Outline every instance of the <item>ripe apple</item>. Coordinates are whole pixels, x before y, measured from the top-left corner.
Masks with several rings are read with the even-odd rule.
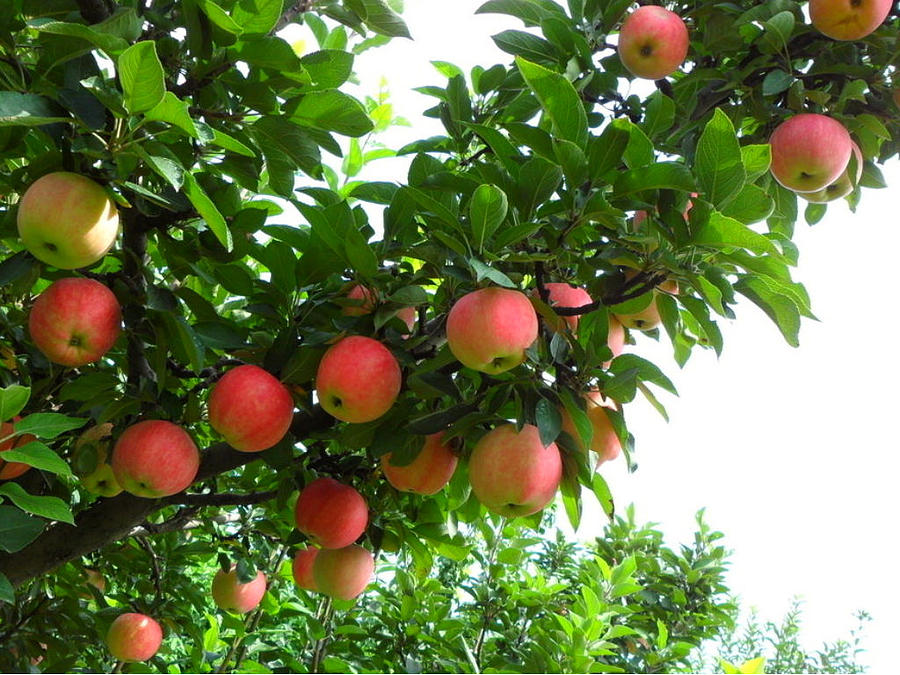
[[[212,597],[217,607],[229,612],[243,614],[256,608],[259,604],[266,591],[267,583],[266,575],[259,569],[255,578],[249,582],[243,584],[239,579],[234,563],[228,573],[219,568],[213,580],[211,590]]]
[[[620,355],[624,350],[625,338],[625,329],[621,322],[613,315],[609,315],[608,320],[608,325],[607,344],[611,351],[614,358]],[[603,364],[603,368],[608,368],[612,361],[608,361]]]
[[[54,172],[39,178],[26,190],[19,204],[17,219],[18,231],[24,245],[39,260],[62,269],[74,269],[88,266],[102,258],[113,245],[117,236],[119,224],[116,206],[102,186],[86,177],[71,172]]]
[[[496,428],[481,438],[474,448],[469,463],[469,477],[473,491],[478,499],[490,510],[503,516],[512,517],[529,515],[542,509],[555,497],[562,475],[562,463],[559,451],[555,443],[543,446],[536,426],[527,423],[519,433],[511,423]]]
[[[14,422],[20,420],[20,417],[15,417],[13,422],[6,422],[0,423],[0,453],[8,450],[21,448],[31,442],[36,440],[36,436],[29,434],[25,434],[2,441],[2,439],[14,433]],[[0,480],[9,480],[20,476],[29,470],[31,466],[22,462],[7,462],[0,458]]]
[[[196,476],[200,461],[198,449],[186,431],[176,424],[161,420],[145,420],[128,427],[119,438],[113,450],[112,467],[119,484],[128,492],[139,497],[156,498],[173,495],[189,487]]]
[[[376,293],[369,288],[361,284],[354,284],[347,293],[346,297],[357,302],[351,305],[346,305],[342,307],[342,314],[349,316],[360,316],[368,314],[373,311],[377,297]]]
[[[297,551],[293,560],[292,567],[292,572],[293,578],[297,586],[304,589],[314,591],[318,591],[313,574],[313,565],[320,551],[318,548],[311,547]]]
[[[305,534],[316,544],[325,549],[335,549],[345,547],[357,540],[365,530],[368,522],[368,509],[365,499],[352,487],[341,483],[329,477],[324,477],[313,480],[302,490],[295,506],[295,520],[298,529]]]
[[[851,141],[852,151],[856,161],[855,180],[851,180],[849,173],[850,169],[849,165],[836,181],[820,191],[809,193],[799,193],[801,197],[810,202],[817,203],[826,203],[847,196],[853,191],[854,185],[858,183],[862,175],[864,159],[857,144]]]
[[[823,34],[836,40],[857,40],[867,36],[879,27],[888,15],[894,0],[810,0],[809,7],[811,23]]]
[[[159,649],[162,641],[162,630],[158,622],[146,615],[137,613],[125,613],[116,618],[111,625],[106,638],[106,642],[110,652],[118,660],[128,662],[146,661],[154,656]]]
[[[274,446],[285,436],[293,420],[294,403],[290,392],[279,380],[265,370],[255,365],[242,365],[228,371],[215,385],[210,394],[208,404],[208,414],[210,425],[221,434],[229,445],[242,452],[258,452]]]
[[[120,305],[112,291],[100,282],[86,278],[69,277],[55,281],[37,297],[30,312],[28,325],[31,338],[40,351],[52,362],[71,367],[79,367],[98,360],[113,346],[119,334],[122,318]]]
[[[544,284],[548,292],[548,305],[566,308],[579,307],[590,304],[594,301],[586,290],[566,283],[552,282]],[[556,324],[550,328],[561,332],[567,324],[572,333],[576,332],[580,316],[559,316]],[[539,298],[539,290],[535,289],[533,295]]]
[[[433,495],[440,491],[451,479],[458,463],[458,459],[451,444],[443,442],[443,433],[439,432],[426,437],[423,448],[412,462],[404,466],[391,465],[391,452],[381,456],[381,466],[385,476],[392,486],[401,491],[410,492],[422,495]]]
[[[651,291],[653,295],[649,305],[641,311],[631,314],[616,314],[615,317],[622,325],[631,329],[635,329],[643,331],[648,331],[658,326],[661,320],[657,304],[657,293],[664,292],[671,294],[678,294],[679,290],[677,282],[673,280],[666,280]],[[626,273],[626,278],[633,277],[635,273]]]
[[[847,167],[852,150],[852,140],[845,127],[839,122],[827,116],[813,113],[803,113],[794,116],[779,125],[770,137],[771,155],[771,174],[781,185],[796,192],[813,192],[821,190],[836,180]]]
[[[369,422],[380,417],[390,409],[399,394],[401,383],[401,371],[396,358],[383,344],[371,338],[360,336],[348,336],[331,346],[325,354],[319,365],[316,378],[317,395],[321,406],[328,413],[340,420],[353,423]]]
[[[591,423],[593,432],[590,447],[598,456],[596,465],[615,459],[621,454],[622,446],[609,417],[605,409],[615,409],[615,402],[605,398],[597,389],[584,394],[586,405],[586,413]],[[585,448],[578,433],[571,416],[563,407],[560,411],[562,416],[562,430],[571,435],[580,449],[584,452]]]
[[[74,453],[77,462],[77,457],[92,448],[95,455],[95,468],[89,473],[80,476],[81,483],[89,492],[105,497],[112,497],[120,494],[123,490],[116,479],[111,466],[108,462],[110,441],[113,427],[112,423],[105,423],[90,428],[81,434],[74,444]]]
[[[367,549],[355,544],[342,548],[321,551],[316,555],[313,567],[313,574],[315,585],[319,591],[333,598],[344,600],[351,600],[359,596],[365,589],[373,577],[374,569],[374,557]]]
[[[417,309],[413,306],[408,306],[400,309],[395,315],[402,320],[406,324],[408,333],[413,333],[417,319]]]
[[[536,312],[525,294],[515,290],[493,287],[477,290],[466,294],[455,303],[448,314],[446,328],[447,342],[452,353],[463,365],[487,374],[499,374],[521,364],[525,359],[525,350],[537,339],[538,325]]]
[[[689,40],[688,30],[684,22],[677,14],[662,7],[654,5],[646,5],[638,8],[627,17],[621,27],[618,42],[618,53],[623,64],[635,77],[656,80],[666,77],[679,68],[684,61],[688,52]]]

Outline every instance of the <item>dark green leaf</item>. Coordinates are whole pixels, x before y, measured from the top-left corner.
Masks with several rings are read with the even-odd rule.
[[[15,430],[21,434],[32,434],[42,439],[52,439],[67,431],[82,427],[86,423],[86,419],[70,417],[59,413],[33,413],[16,422],[15,423]]]
[[[542,397],[539,400],[535,408],[535,419],[539,432],[541,442],[545,447],[549,445],[558,437],[561,430],[562,418],[556,405],[552,403],[547,399]]]
[[[36,496],[28,494],[17,482],[6,482],[0,485],[0,495],[6,496],[17,506],[26,512],[46,518],[74,525],[74,518],[68,506],[62,499],[52,496]]]
[[[8,553],[14,553],[22,549],[35,540],[45,527],[45,522],[39,519],[28,515],[18,508],[6,505],[0,505],[0,549]]]

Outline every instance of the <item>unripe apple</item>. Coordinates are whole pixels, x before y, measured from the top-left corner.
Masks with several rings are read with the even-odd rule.
[[[525,350],[537,339],[538,327],[537,316],[533,306],[525,294],[515,290],[492,287],[478,290],[466,294],[455,303],[448,314],[446,328],[447,342],[452,353],[463,365],[487,374],[499,374],[517,366],[525,360]]]
[[[18,231],[24,245],[39,260],[62,269],[74,269],[90,265],[103,257],[113,245],[118,233],[118,213],[115,205],[102,186],[83,176],[68,172],[56,172],[45,175],[37,180],[26,190],[19,204],[17,218]]]
[[[0,480],[9,480],[20,476],[29,470],[31,466],[22,462],[6,462],[0,456]],[[29,434],[24,434],[9,439],[5,441],[0,442],[0,453],[8,450],[21,448],[31,442],[36,440],[36,436]],[[19,421],[21,417],[15,417],[13,422],[6,422],[0,423],[0,439],[6,438],[14,432],[14,422]]]
[[[173,495],[189,487],[196,477],[200,461],[198,449],[188,433],[178,425],[162,420],[145,420],[128,427],[119,438],[113,450],[112,467],[119,484],[128,492],[139,497],[156,498]]]
[[[655,80],[668,76],[680,67],[687,55],[689,44],[688,30],[683,20],[675,13],[657,5],[646,5],[638,8],[627,17],[621,27],[618,42],[618,52],[623,65],[636,77]]]
[[[348,336],[331,346],[320,362],[316,377],[316,390],[320,405],[328,413],[340,420],[353,423],[369,422],[380,417],[390,409],[399,394],[402,379],[399,364],[391,352],[381,343],[371,338],[360,336]]]
[[[232,565],[230,571],[226,573],[222,569],[218,570],[212,582],[211,593],[215,604],[220,608],[229,612],[243,614],[256,608],[261,601],[266,591],[267,585],[266,575],[259,569],[255,578],[249,582],[243,584],[238,577],[236,565]]]
[[[310,482],[301,492],[295,505],[295,520],[298,529],[305,534],[316,544],[325,549],[343,548],[357,540],[365,530],[368,522],[368,509],[365,499],[353,488],[326,476]]]
[[[292,576],[297,586],[306,590],[318,591],[313,574],[313,565],[320,551],[318,548],[310,547],[312,548],[301,549],[296,552],[292,564]]]
[[[255,365],[242,365],[228,371],[215,385],[210,394],[208,404],[208,414],[210,425],[221,434],[229,445],[242,452],[258,452],[274,446],[285,436],[293,420],[294,403],[290,393],[280,381],[265,370]]]
[[[794,116],[779,125],[770,137],[772,175],[782,186],[797,192],[814,192],[825,188],[836,180],[847,167],[852,150],[852,140],[846,129],[840,122],[821,114],[803,113]]]
[[[359,301],[351,305],[346,305],[342,307],[342,314],[349,316],[360,316],[370,314],[374,309],[377,296],[371,289],[361,284],[354,284],[345,296],[349,299]]]
[[[820,191],[809,193],[799,193],[801,197],[812,203],[826,203],[847,196],[853,191],[854,185],[858,183],[862,175],[864,159],[859,148],[856,143],[851,141],[851,145],[856,164],[855,175],[855,180],[851,180],[849,173],[850,169],[849,162],[847,168],[839,177],[836,181]]]
[[[649,305],[641,311],[631,314],[616,314],[615,317],[622,325],[629,328],[643,331],[647,331],[651,330],[660,324],[661,320],[657,304],[657,296],[659,292],[665,292],[671,294],[678,294],[679,290],[677,282],[673,280],[666,280],[650,291],[653,295]],[[635,275],[626,273],[626,278]]]
[[[371,552],[358,545],[352,545],[343,548],[319,551],[313,565],[313,574],[315,585],[319,591],[333,598],[344,600],[351,600],[359,596],[371,582],[374,572],[374,558]]]
[[[597,465],[615,459],[621,454],[622,448],[621,442],[605,409],[615,409],[615,402],[605,398],[599,391],[595,390],[585,394],[586,413],[592,427],[592,438],[589,448],[597,454]],[[575,441],[578,447],[584,452],[585,447],[571,417],[565,409],[561,407],[562,425],[562,430],[568,433]]]
[[[99,360],[114,344],[119,334],[122,318],[120,305],[112,291],[100,282],[87,278],[69,277],[55,281],[37,297],[30,312],[28,325],[31,338],[40,351],[52,362],[71,367],[79,367]]]
[[[381,456],[381,466],[385,476],[392,486],[401,491],[410,492],[422,495],[432,495],[437,493],[450,481],[456,468],[458,460],[451,444],[443,442],[444,434],[439,432],[426,437],[423,448],[412,462],[404,466],[396,466],[390,463],[391,453]]]
[[[162,630],[159,624],[152,618],[146,615],[137,613],[125,613],[116,618],[111,625],[106,637],[106,642],[110,652],[118,660],[128,662],[146,661],[154,656],[159,649],[162,641]]]
[[[105,423],[90,428],[82,433],[75,442],[74,453],[76,458],[83,453],[87,452],[89,448],[93,448],[96,461],[95,468],[89,473],[80,476],[81,483],[89,492],[105,497],[112,497],[120,494],[123,490],[116,479],[111,466],[108,462],[110,441],[113,427],[112,423]]]
[[[544,285],[548,292],[548,303],[551,307],[572,308],[591,304],[593,300],[586,290],[566,283],[551,282]],[[562,331],[567,324],[571,332],[576,332],[580,316],[559,316],[555,325],[551,326],[552,330]],[[533,296],[540,298],[539,290],[535,289]]]
[[[542,509],[554,498],[562,476],[562,463],[559,451],[555,443],[543,446],[537,426],[526,424],[519,433],[511,423],[496,428],[480,439],[473,450],[469,463],[469,476],[472,489],[479,501],[492,511],[506,517],[513,517],[529,515]]]
[[[810,0],[809,9],[811,22],[822,34],[837,40],[858,40],[870,34],[882,24],[890,11],[894,0]]]

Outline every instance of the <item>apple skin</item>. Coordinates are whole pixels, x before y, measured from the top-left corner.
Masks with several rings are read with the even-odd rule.
[[[613,355],[613,358],[617,357],[623,352],[626,338],[625,329],[622,323],[613,315],[609,315],[608,320],[608,325],[607,344]],[[603,362],[603,368],[608,369],[612,361]]]
[[[458,462],[458,457],[453,451],[451,444],[442,442],[443,433],[439,432],[426,437],[422,450],[410,464],[403,466],[395,466],[390,463],[391,453],[384,454],[380,460],[382,469],[388,482],[398,490],[423,495],[433,495],[440,491],[452,478]]]
[[[30,185],[22,197],[18,208],[17,223],[19,235],[25,247],[39,260],[61,269],[74,269],[88,266],[102,258],[115,243],[119,227],[118,213],[115,205],[101,185],[81,175],[68,172],[55,172],[43,176]]]
[[[591,423],[593,432],[590,447],[597,455],[597,466],[606,461],[614,460],[621,454],[622,446],[609,417],[606,412],[607,408],[615,409],[615,403],[607,399],[598,391],[594,390],[585,394],[586,413]],[[579,435],[572,419],[563,407],[560,411],[562,418],[562,430],[571,435],[580,449],[585,452],[585,447]]]
[[[211,594],[216,606],[228,612],[242,614],[253,610],[259,605],[266,591],[267,585],[266,575],[259,569],[255,578],[247,583],[241,583],[237,575],[236,565],[232,565],[231,570],[227,573],[219,569],[213,579],[211,590]]]
[[[614,316],[623,326],[642,331],[648,331],[658,326],[661,322],[661,317],[658,309],[656,297],[659,292],[665,292],[671,294],[678,294],[679,290],[677,282],[673,280],[666,280],[652,290],[653,297],[649,305],[639,312],[632,314],[618,314]]]
[[[860,39],[870,34],[882,24],[890,11],[894,0],[810,0],[809,11],[812,24],[823,34],[836,40],[847,41]]]
[[[562,462],[560,454],[555,442],[545,447],[541,442],[537,426],[525,424],[519,433],[514,425],[506,424],[496,428],[481,438],[473,450],[469,463],[469,476],[472,489],[479,501],[496,514],[508,517],[527,516],[542,509],[555,497],[562,475]]]
[[[125,613],[116,618],[111,625],[106,637],[106,642],[110,652],[118,660],[128,662],[146,661],[154,656],[159,649],[162,641],[162,630],[159,624],[152,618],[146,615],[137,613]]]
[[[318,591],[313,574],[313,569],[314,563],[321,549],[310,547],[312,548],[301,549],[296,552],[292,564],[292,575],[296,585],[300,588],[312,591]]]
[[[654,5],[646,5],[638,8],[627,17],[620,29],[618,44],[618,54],[625,68],[638,78],[658,80],[671,74],[681,66],[687,55],[689,44],[689,36],[687,28],[680,16],[662,7]]]
[[[37,297],[31,309],[28,325],[31,338],[40,351],[52,362],[69,367],[78,367],[97,361],[112,347],[119,335],[122,319],[121,309],[118,301],[112,291],[100,282],[87,278],[69,277],[55,281]]]
[[[295,520],[297,528],[323,549],[336,549],[345,547],[356,541],[363,533],[368,523],[369,512],[366,502],[362,495],[352,487],[341,483],[329,477],[322,477],[311,481],[301,492],[295,505]]]
[[[294,406],[293,398],[287,388],[276,378],[264,369],[254,365],[242,365],[228,371],[213,387],[208,400],[208,416],[210,424],[221,435],[230,446],[242,452],[259,452],[276,445],[287,433],[293,420]]]
[[[161,420],[145,420],[128,427],[119,438],[114,448],[111,463],[116,479],[125,490],[136,496],[150,498],[169,496],[182,491],[192,484],[196,476],[200,461],[198,449],[187,432],[176,424]]]
[[[19,477],[33,467],[22,462],[6,462],[2,460],[2,456],[0,456],[0,480],[9,480]],[[24,434],[10,439],[0,443],[0,453],[8,450],[20,448],[37,439],[33,434]],[[0,423],[0,439],[4,438],[14,432],[14,422],[18,421],[22,418],[18,417],[13,418],[13,422],[6,422]]]
[[[408,330],[406,332],[410,334],[414,332],[417,319],[417,309],[413,306],[408,306],[400,309],[395,315],[402,320],[406,325]]]
[[[856,143],[851,141],[852,150],[856,163],[856,175],[855,180],[851,180],[849,173],[850,168],[849,165],[836,181],[820,191],[809,193],[799,193],[799,195],[808,201],[814,203],[825,203],[839,199],[848,195],[853,191],[854,185],[858,183],[862,175],[864,159],[862,155],[861,151]]]
[[[342,314],[349,316],[360,316],[370,314],[374,309],[377,296],[371,289],[361,284],[354,284],[345,296],[349,299],[359,301],[357,304],[342,306]]]
[[[371,582],[374,572],[374,557],[367,549],[355,544],[343,548],[320,551],[316,557],[313,566],[313,575],[317,590],[331,597],[342,600],[351,600],[359,596]]]
[[[786,188],[798,192],[816,192],[835,182],[847,167],[852,150],[852,140],[846,128],[839,122],[827,116],[813,113],[802,113],[792,117],[779,125],[772,134],[769,141],[771,149],[771,172],[776,181]]]
[[[580,307],[592,303],[593,300],[586,290],[566,283],[552,282],[544,284],[548,292],[548,305],[564,308]],[[572,333],[576,332],[580,316],[559,316],[556,326],[550,327],[557,331],[561,331],[567,326]],[[535,289],[533,296],[540,298],[539,290]]]
[[[371,338],[360,336],[348,336],[331,346],[323,357],[318,367],[316,378],[316,390],[320,405],[327,412],[339,420],[354,423],[360,423],[372,421],[384,415],[395,402],[400,390],[402,377],[400,367],[395,357],[383,344]]]
[[[447,342],[452,353],[464,366],[489,374],[498,374],[514,368],[525,360],[525,351],[538,337],[538,320],[534,308],[527,296],[519,291],[502,288],[491,287],[470,292],[459,299],[453,306],[448,314],[446,328]]]

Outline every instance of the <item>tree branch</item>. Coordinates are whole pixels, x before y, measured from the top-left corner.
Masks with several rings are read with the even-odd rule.
[[[298,0],[288,5],[277,22],[274,28],[271,32],[276,33],[291,23],[301,14],[310,10],[313,4],[312,0]]]

